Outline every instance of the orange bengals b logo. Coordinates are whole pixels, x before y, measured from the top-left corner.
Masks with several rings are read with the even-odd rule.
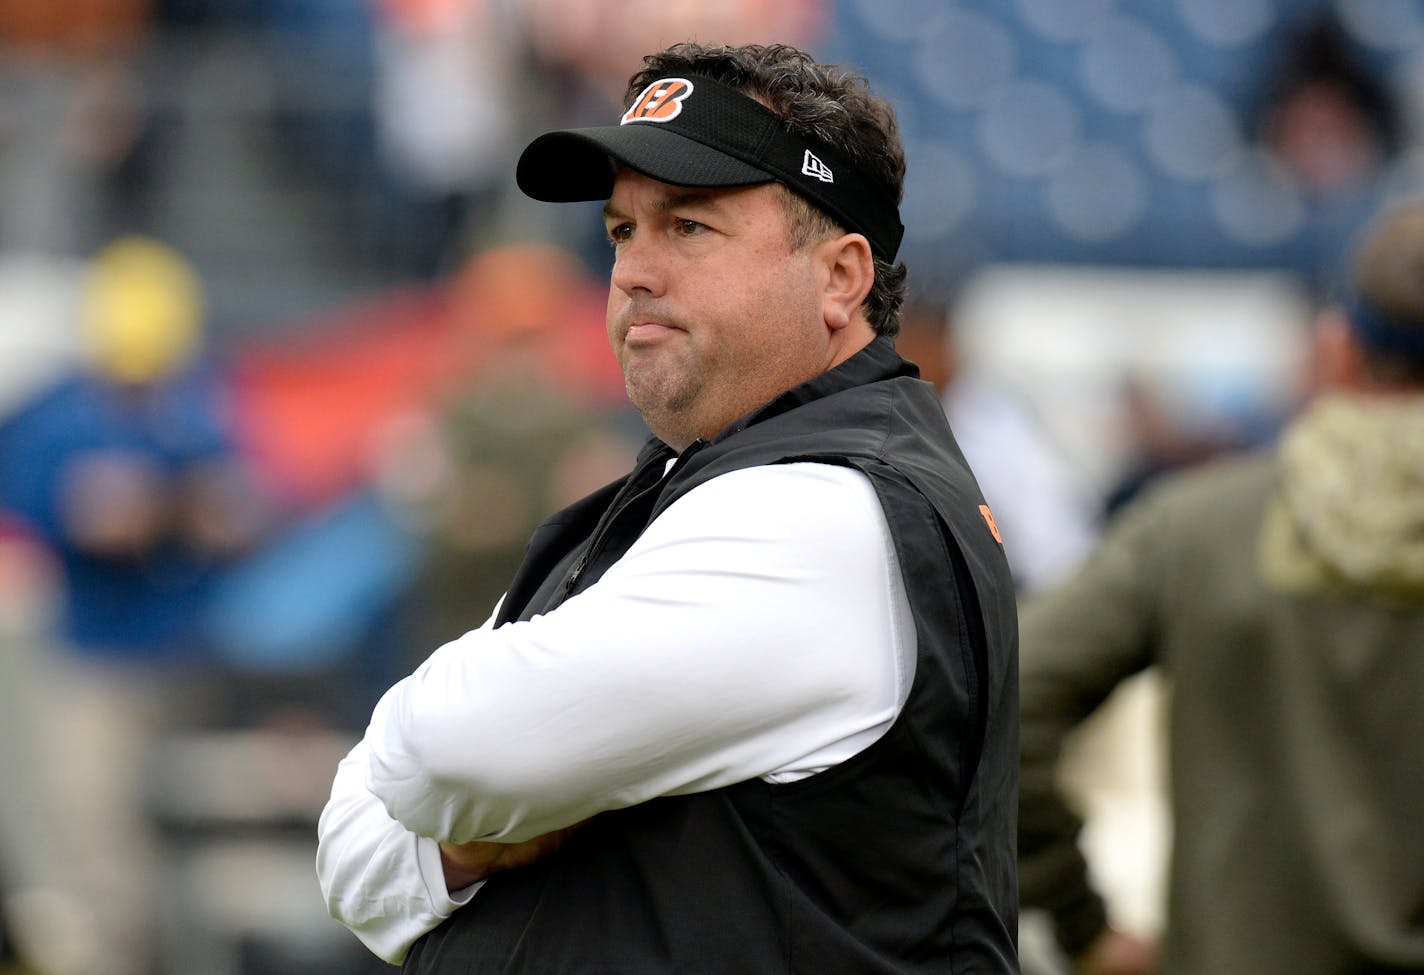
[[[979,511],[983,517],[994,539],[1001,545],[1004,543],[991,510],[987,504],[980,504]]]
[[[620,124],[627,124],[631,122],[666,122],[680,114],[683,101],[693,92],[693,85],[688,80],[680,78],[666,78],[652,83],[643,90],[622,117]]]

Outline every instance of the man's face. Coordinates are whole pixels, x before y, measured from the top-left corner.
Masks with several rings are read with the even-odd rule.
[[[629,397],[655,435],[679,451],[699,437],[710,438],[745,413],[833,366],[832,336],[824,321],[822,302],[828,274],[815,245],[792,250],[780,190],[770,184],[742,188],[696,189],[672,186],[623,168],[618,174],[604,217],[616,253],[607,312],[608,337],[624,373]]]

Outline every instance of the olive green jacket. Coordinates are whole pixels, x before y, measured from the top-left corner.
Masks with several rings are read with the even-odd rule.
[[[1051,911],[1063,946],[1074,954],[1103,929],[1103,902],[1090,890],[1075,839],[1080,823],[1054,788],[1054,768],[1063,738],[1127,676],[1159,663],[1171,686],[1168,738],[1173,836],[1164,967],[1166,975],[1327,975],[1424,971],[1424,401],[1388,415],[1344,401],[1322,403],[1295,424],[1277,452],[1238,458],[1171,477],[1120,515],[1087,565],[1061,589],[1026,602],[1021,613],[1022,755],[1020,844],[1022,901]]]

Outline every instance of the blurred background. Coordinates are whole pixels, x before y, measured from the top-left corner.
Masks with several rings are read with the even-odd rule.
[[[322,909],[312,866],[315,822],[335,768],[382,690],[440,644],[486,619],[538,518],[625,471],[644,432],[627,405],[601,326],[609,257],[596,207],[533,204],[513,187],[513,161],[530,137],[552,126],[608,122],[641,55],[678,40],[788,42],[859,68],[897,108],[910,160],[904,211],[911,294],[901,346],[944,391],[946,408],[1003,529],[1016,578],[1025,591],[1059,580],[1090,547],[1102,518],[1160,471],[1266,441],[1311,389],[1308,323],[1336,280],[1352,236],[1375,209],[1424,190],[1424,6],[1412,0],[388,0],[0,0],[0,768],[1,971],[98,975],[311,975],[381,970]],[[1082,747],[1082,799],[1099,824],[1086,838],[1120,924],[1148,931],[1160,923],[1160,864],[1169,829],[1156,794],[1155,687],[1149,678]],[[1025,968],[1048,973],[1058,963],[1028,933]]]

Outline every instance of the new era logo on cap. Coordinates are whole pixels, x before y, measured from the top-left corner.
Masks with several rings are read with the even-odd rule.
[[[691,82],[681,78],[667,78],[656,81],[645,88],[621,118],[620,125],[632,122],[666,122],[681,114],[683,101],[695,90]]]
[[[801,172],[805,175],[816,178],[825,183],[834,183],[834,177],[831,169],[819,158],[808,149],[804,153]]]

